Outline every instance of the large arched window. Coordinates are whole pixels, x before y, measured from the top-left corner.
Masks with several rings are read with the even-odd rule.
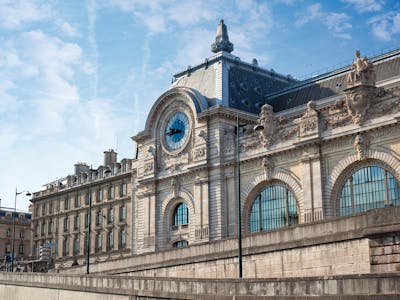
[[[173,215],[173,226],[185,225],[188,224],[189,220],[189,214],[187,206],[183,203],[180,203],[175,209]]]
[[[400,188],[398,182],[390,172],[379,166],[367,166],[359,169],[352,173],[345,181],[341,189],[339,201],[338,214],[341,216],[362,212],[373,209],[380,208],[390,205],[400,205]]]
[[[270,185],[264,188],[255,198],[251,208],[250,221],[250,232],[254,232],[277,229],[278,228],[298,223],[298,213],[296,199],[290,190],[285,186],[275,184],[277,185]]]

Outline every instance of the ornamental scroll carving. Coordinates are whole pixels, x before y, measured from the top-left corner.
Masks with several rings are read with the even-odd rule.
[[[356,50],[355,53],[356,57],[355,61],[353,61],[351,69],[347,76],[347,89],[345,89],[346,96],[344,106],[348,114],[351,118],[354,124],[362,125],[367,116],[368,110],[372,105],[379,92],[375,86],[376,75],[372,63],[368,62],[366,57],[361,58],[360,51]]]
[[[259,118],[257,122],[258,124],[255,128],[260,128],[259,132],[259,136],[264,147],[268,148],[274,142],[277,129],[277,122],[273,111],[273,107],[271,105],[265,104],[261,107],[261,111],[259,115]]]

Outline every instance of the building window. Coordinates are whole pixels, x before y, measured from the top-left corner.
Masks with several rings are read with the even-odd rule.
[[[50,202],[49,205],[49,213],[52,214],[53,212],[53,202]]]
[[[74,216],[74,230],[78,230],[79,228],[80,223],[80,219],[79,214],[78,214]]]
[[[121,249],[125,249],[126,247],[126,236],[127,234],[126,229],[124,226],[123,229],[122,227],[120,231],[119,242],[119,248]]]
[[[67,196],[64,201],[64,209],[67,210],[68,210],[70,206],[69,201],[70,203],[70,199],[69,196]]]
[[[86,195],[85,193],[85,204],[88,205],[89,205],[89,198],[90,194],[89,191]]]
[[[43,204],[42,207],[42,216],[45,216],[46,212],[46,204]]]
[[[79,255],[80,251],[80,242],[78,237],[75,237],[74,239],[73,246],[74,244],[73,248],[74,252],[73,250],[73,255],[75,256]]]
[[[125,221],[126,219],[126,207],[125,205],[121,205],[119,209],[119,218],[121,222]]]
[[[110,208],[107,213],[107,218],[108,224],[112,224],[114,221],[114,209],[112,208]]]
[[[65,237],[63,241],[63,256],[68,256],[69,254],[69,238],[67,237]]]
[[[22,254],[23,256],[24,252],[24,246],[25,245],[21,244],[19,246],[19,254]]]
[[[173,245],[174,248],[180,248],[187,247],[188,245],[188,241],[184,240],[180,240],[180,241],[175,242]]]
[[[63,229],[64,227],[64,232],[67,232],[69,229],[69,219],[67,215],[64,219],[64,225]]]
[[[20,231],[20,238],[23,239],[24,237],[24,231]]]
[[[341,216],[363,212],[374,209],[392,205],[400,205],[400,188],[398,182],[390,172],[381,167],[375,166],[367,166],[359,169],[352,173],[345,181],[340,193],[338,213]]]
[[[75,208],[79,208],[80,206],[81,199],[81,195],[77,195],[75,198],[75,205],[74,203]]]
[[[102,249],[102,238],[101,233],[97,233],[96,235],[96,239],[95,250],[96,252],[100,252]]]
[[[39,233],[39,228],[38,224],[35,224],[34,227],[34,231],[35,237],[37,237]]]
[[[173,215],[173,226],[187,225],[189,222],[189,214],[187,206],[183,203],[180,203],[175,209]]]
[[[101,226],[102,222],[102,214],[101,210],[98,210],[96,214],[96,226]]]
[[[103,199],[103,190],[101,189],[100,188],[97,192],[97,200],[96,198],[97,202],[101,202]]]
[[[250,232],[255,232],[267,230],[271,230],[294,224],[298,224],[298,212],[296,200],[291,191],[282,185],[271,185],[266,187],[256,196],[251,208],[250,221]]]
[[[107,196],[108,194],[108,199],[110,200],[114,199],[115,195],[113,194],[115,194],[115,190],[114,186],[110,186],[108,189],[108,191]]]
[[[52,220],[49,220],[48,225],[48,234],[52,234],[53,228],[53,224]]]
[[[127,195],[127,185],[126,183],[122,183],[120,186],[120,197],[123,197]]]
[[[11,245],[10,244],[6,244],[5,247],[5,253],[7,254],[11,252]]]
[[[85,215],[85,221],[84,225],[85,223],[85,228],[87,228],[89,223],[89,215],[87,212]]]
[[[9,228],[7,228],[6,235],[8,237],[12,236],[11,235],[11,229]]]
[[[112,228],[109,232],[108,230],[107,237],[107,250],[113,250],[114,244],[114,236]]]
[[[41,235],[44,236],[45,234],[45,225],[44,221],[41,225]]]

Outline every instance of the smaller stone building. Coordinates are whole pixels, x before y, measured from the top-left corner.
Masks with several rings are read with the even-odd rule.
[[[34,259],[40,259],[40,247],[45,246],[49,247],[56,266],[68,266],[85,264],[87,249],[87,237],[89,222],[89,201],[92,207],[90,214],[91,225],[90,252],[92,260],[100,261],[114,257],[120,257],[130,253],[131,237],[127,229],[131,227],[131,178],[131,159],[124,159],[118,162],[116,151],[104,151],[104,164],[96,168],[91,167],[84,163],[75,163],[75,173],[58,180],[47,184],[44,189],[33,194],[31,201],[33,205],[32,229],[33,233],[32,254]]]
[[[11,208],[0,207],[0,268],[5,269],[7,262],[10,262],[12,250],[13,237],[15,237],[14,241],[14,246],[15,258],[17,262],[21,261],[28,260],[30,255],[31,228],[31,213],[24,211],[15,210]],[[13,233],[13,218],[15,218],[15,236]]]

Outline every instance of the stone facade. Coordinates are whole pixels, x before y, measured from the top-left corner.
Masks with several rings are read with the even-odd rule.
[[[12,240],[15,235],[15,242],[14,246],[15,258],[17,262],[28,260],[30,256],[31,234],[31,213],[24,211],[14,211],[13,209],[9,208],[0,207],[0,256],[1,260],[0,265],[3,270],[6,268],[7,262],[6,256],[11,257],[12,249]],[[13,233],[13,217],[15,222],[15,233]]]
[[[360,214],[381,209],[389,215],[394,206],[400,206],[400,104],[400,50],[394,51],[370,59],[362,58],[358,50],[353,65],[304,81],[299,81],[242,61],[233,55],[225,24],[221,21],[212,48],[215,53],[202,64],[175,74],[171,87],[156,100],[148,116],[144,130],[131,138],[137,143],[137,154],[130,167],[114,176],[79,182],[80,175],[76,174],[78,183],[40,192],[34,196],[34,229],[43,223],[48,225],[50,200],[61,203],[70,197],[75,200],[90,187],[91,191],[119,182],[128,182],[127,197],[114,203],[127,205],[130,258],[120,260],[103,246],[97,270],[103,272],[121,265],[136,264],[132,274],[170,276],[217,277],[217,273],[227,277],[236,276],[237,265],[235,254],[226,254],[225,249],[235,250],[238,233],[239,214],[246,247],[245,274],[251,277],[279,277],[313,275],[364,273],[391,269],[397,271],[398,221],[393,221],[386,231],[376,232],[376,239],[359,234],[351,238],[346,226]],[[60,232],[63,220],[77,215],[82,219],[87,207],[67,208],[57,204],[56,220],[60,229],[55,236],[60,246],[67,236],[72,238],[81,237],[79,256],[82,264],[84,230]],[[160,255],[163,261],[173,260],[174,256],[201,249],[202,259],[160,267],[150,267],[137,258],[147,258],[155,265],[163,262],[153,260]],[[337,221],[345,227],[330,227],[327,234],[338,234],[341,238],[327,241],[313,233]],[[34,239],[34,246],[50,240],[47,232]],[[289,236],[294,240],[299,239],[301,247],[282,242]],[[105,214],[109,203],[104,201],[97,205]],[[273,247],[269,243],[271,236],[278,236]],[[298,235],[306,225],[309,235]],[[108,230],[104,224],[92,233]],[[59,257],[72,257],[57,249]],[[315,237],[314,242],[305,242],[311,236]],[[95,240],[91,240],[91,249],[95,249]],[[267,269],[259,269],[260,265],[268,265]],[[385,239],[394,241],[387,245]],[[69,253],[74,252],[70,243]]]
[[[40,259],[40,247],[49,246],[51,251],[51,255],[57,267],[69,267],[76,264],[80,265],[85,264],[86,255],[89,208],[89,201],[92,201],[91,218],[91,239],[90,244],[91,260],[97,261],[129,255],[132,241],[129,231],[132,227],[131,192],[131,159],[125,159],[117,163],[117,154],[113,151],[104,151],[104,165],[94,169],[83,163],[76,163],[75,168],[75,173],[66,177],[46,185],[44,190],[34,193],[32,200],[33,208],[32,229],[33,233],[32,252],[33,259]]]

